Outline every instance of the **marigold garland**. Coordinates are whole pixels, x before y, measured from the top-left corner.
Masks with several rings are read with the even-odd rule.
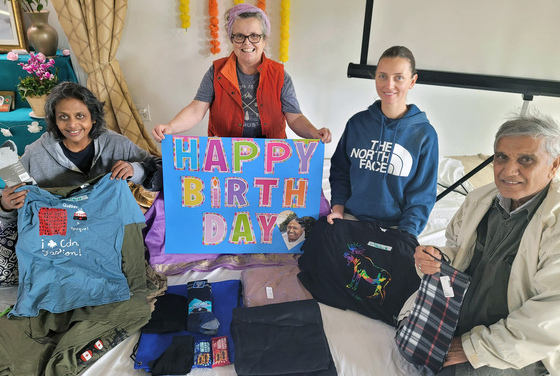
[[[187,30],[190,26],[190,17],[189,13],[190,9],[190,0],[180,0],[179,10],[180,12],[181,27]]]
[[[257,7],[264,11],[266,11],[266,0],[258,0]]]
[[[209,10],[210,20],[209,26],[210,32],[212,39],[209,43],[213,46],[210,49],[211,53],[215,55],[221,51],[219,47],[220,43],[218,39],[219,37],[218,30],[219,32],[218,7],[217,0],[209,0]]]
[[[290,10],[290,0],[282,0],[281,5],[281,15],[280,38],[280,51],[279,60],[284,63],[288,61],[289,57],[288,53],[289,51],[289,32]]]
[[[239,5],[238,4],[244,3],[244,0],[235,0],[235,5]]]

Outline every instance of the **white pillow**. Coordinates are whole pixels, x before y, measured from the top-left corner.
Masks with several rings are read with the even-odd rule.
[[[456,182],[465,175],[465,169],[462,162],[456,159],[444,157],[440,157],[439,161],[438,172],[438,185],[444,188],[448,188],[449,187]],[[469,181],[465,181],[462,185],[454,189],[462,193],[467,193],[474,189],[473,185]]]
[[[489,164],[479,171],[468,180],[471,185],[475,188],[477,188],[485,185],[494,182],[493,163],[489,163]],[[483,162],[487,160],[491,156],[482,154],[477,154],[475,155],[449,156],[448,158],[451,158],[460,161],[464,167],[465,175],[477,167]]]

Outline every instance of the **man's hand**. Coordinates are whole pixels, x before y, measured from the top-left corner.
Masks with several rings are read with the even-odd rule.
[[[420,245],[416,247],[414,257],[415,261],[415,265],[419,271],[425,274],[433,274],[441,271],[440,267],[442,263],[436,260],[441,259],[441,255],[440,251],[436,248],[432,246],[426,246]],[[432,255],[433,257],[429,256]]]
[[[443,365],[443,367],[451,366],[457,364],[468,362],[467,357],[462,347],[461,337],[455,337],[452,341],[449,351]]]

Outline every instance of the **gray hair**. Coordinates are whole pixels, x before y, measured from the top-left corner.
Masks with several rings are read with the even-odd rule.
[[[257,7],[246,3],[242,3],[236,5],[228,10],[225,14],[225,19],[227,27],[228,37],[232,38],[231,37],[232,33],[232,29],[235,19],[240,18],[246,19],[249,18],[256,18],[261,22],[262,26],[263,39],[266,40],[269,35],[271,30],[270,23],[268,17],[264,11]]]
[[[533,110],[531,114],[518,116],[512,118],[501,125],[495,136],[494,149],[496,149],[497,144],[500,139],[506,137],[531,137],[535,139],[542,139],[543,141],[541,145],[544,151],[550,155],[549,163],[560,155],[560,128],[557,122],[551,116],[542,114]]]

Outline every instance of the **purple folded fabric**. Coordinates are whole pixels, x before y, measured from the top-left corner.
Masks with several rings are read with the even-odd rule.
[[[146,222],[146,226],[143,231],[146,246],[150,255],[149,260],[150,265],[158,272],[168,275],[180,274],[190,270],[197,271],[210,271],[222,267],[235,270],[243,269],[247,267],[277,265],[297,265],[297,257],[300,255],[292,254],[283,254],[275,253],[263,254],[259,253],[253,254],[165,254],[165,219],[164,196],[162,190],[154,200],[153,204],[145,214]]]

